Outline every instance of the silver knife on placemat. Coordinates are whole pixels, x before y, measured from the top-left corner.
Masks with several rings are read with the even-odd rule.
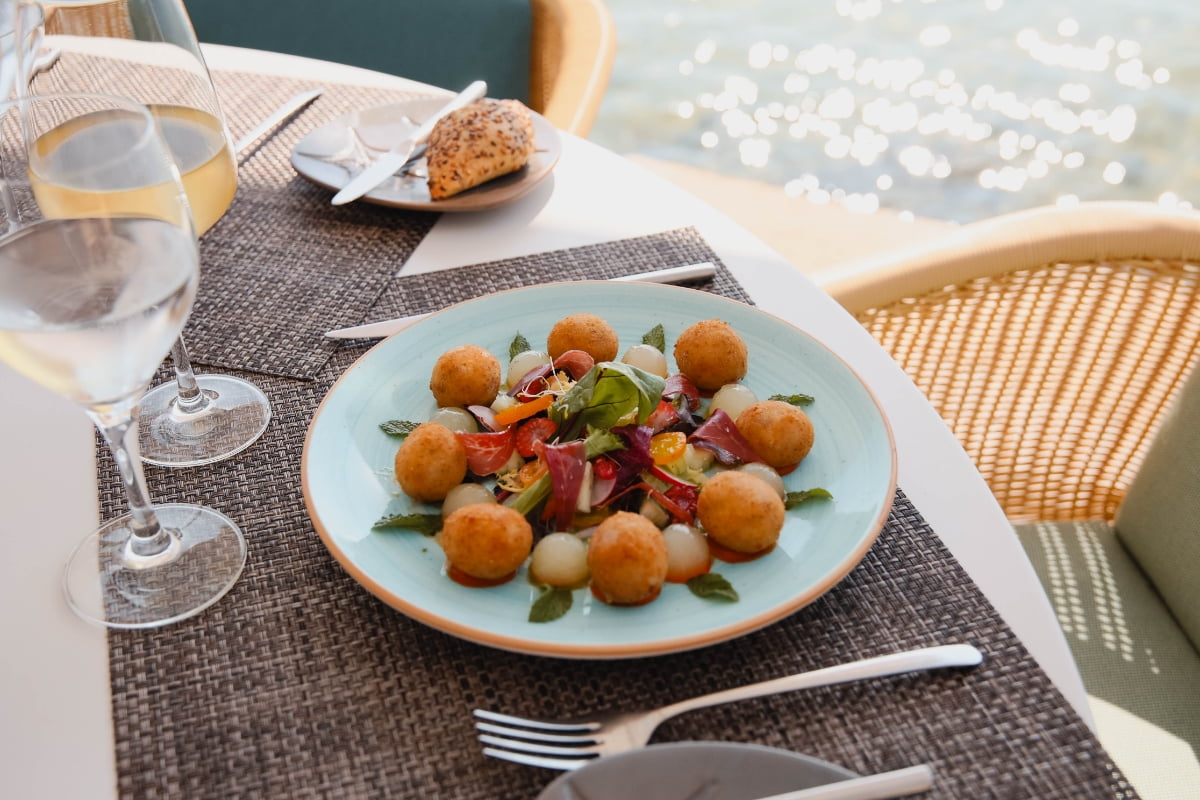
[[[694,264],[668,268],[614,278],[610,280],[629,282],[643,282],[674,284],[710,279],[715,273],[715,265],[711,262],[701,262]],[[347,339],[364,338],[378,338],[390,335],[406,328],[427,317],[429,313],[423,313],[336,330],[329,331],[324,335],[329,338]]]
[[[488,88],[484,81],[475,81],[422,123],[408,138],[400,142],[365,168],[333,196],[331,203],[336,206],[344,204],[362,197],[392,175],[406,163],[414,150],[426,140],[439,119],[457,109],[483,97]]]

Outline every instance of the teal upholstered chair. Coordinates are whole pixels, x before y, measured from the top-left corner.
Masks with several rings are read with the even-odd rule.
[[[1042,581],[1079,667],[1102,742],[1144,798],[1200,798],[1200,415],[1200,213],[1137,203],[1086,203],[1072,209],[1037,209],[962,227],[932,247],[831,269],[825,288],[859,319],[922,389],[958,437],[1006,512]]]
[[[586,136],[609,82],[616,45],[611,16],[600,0],[293,0],[185,0],[199,41],[262,49],[334,61],[397,75],[456,91],[479,77],[488,82],[490,96],[520,99],[561,129]]]

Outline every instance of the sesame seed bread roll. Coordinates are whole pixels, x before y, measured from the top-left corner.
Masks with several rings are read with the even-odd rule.
[[[498,177],[516,171],[526,164],[535,151],[534,130],[529,110],[519,101],[482,99],[448,114],[436,124],[428,139],[426,151],[429,190],[432,200],[445,199]]]

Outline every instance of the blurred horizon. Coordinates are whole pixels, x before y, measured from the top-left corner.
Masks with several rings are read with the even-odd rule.
[[[1113,0],[823,0],[605,0],[616,22],[618,50],[611,83],[589,138],[617,152],[667,160],[770,184],[786,195],[864,213],[884,209],[965,223],[1030,207],[1093,200],[1142,200],[1186,208],[1200,200],[1200,126],[1192,120],[1200,90],[1200,6],[1169,0],[1149,0],[1137,6]]]

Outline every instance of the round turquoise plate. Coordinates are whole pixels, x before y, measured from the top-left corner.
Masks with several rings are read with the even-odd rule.
[[[356,581],[388,605],[434,628],[482,644],[523,653],[573,658],[617,658],[677,652],[729,640],[773,623],[814,601],[844,577],[864,556],[884,524],[895,492],[896,460],[892,434],[878,403],[854,372],[828,348],[794,326],[744,304],[697,290],[653,284],[582,281],[544,285],[494,294],[448,308],[378,344],[348,369],[326,396],[309,427],[302,463],[303,492],[309,515],[329,552]],[[668,357],[675,338],[695,321],[719,317],[733,326],[747,342],[750,368],[743,382],[760,396],[802,393],[816,398],[807,409],[816,430],[813,452],[784,480],[789,491],[819,487],[830,491],[834,499],[807,503],[790,510],[777,547],[764,557],[745,563],[713,565],[740,594],[736,603],[701,599],[683,585],[668,584],[656,601],[637,608],[606,606],[584,589],[576,590],[568,614],[548,624],[528,622],[529,610],[538,593],[523,571],[509,583],[491,588],[466,588],[445,576],[443,555],[433,539],[404,530],[375,531],[371,525],[386,514],[437,509],[414,503],[400,492],[391,470],[398,441],[379,430],[386,420],[426,421],[436,408],[427,384],[435,360],[450,347],[471,342],[503,357],[518,331],[537,347],[560,317],[585,310],[607,318],[621,338],[622,352],[657,324],[665,326]]]

